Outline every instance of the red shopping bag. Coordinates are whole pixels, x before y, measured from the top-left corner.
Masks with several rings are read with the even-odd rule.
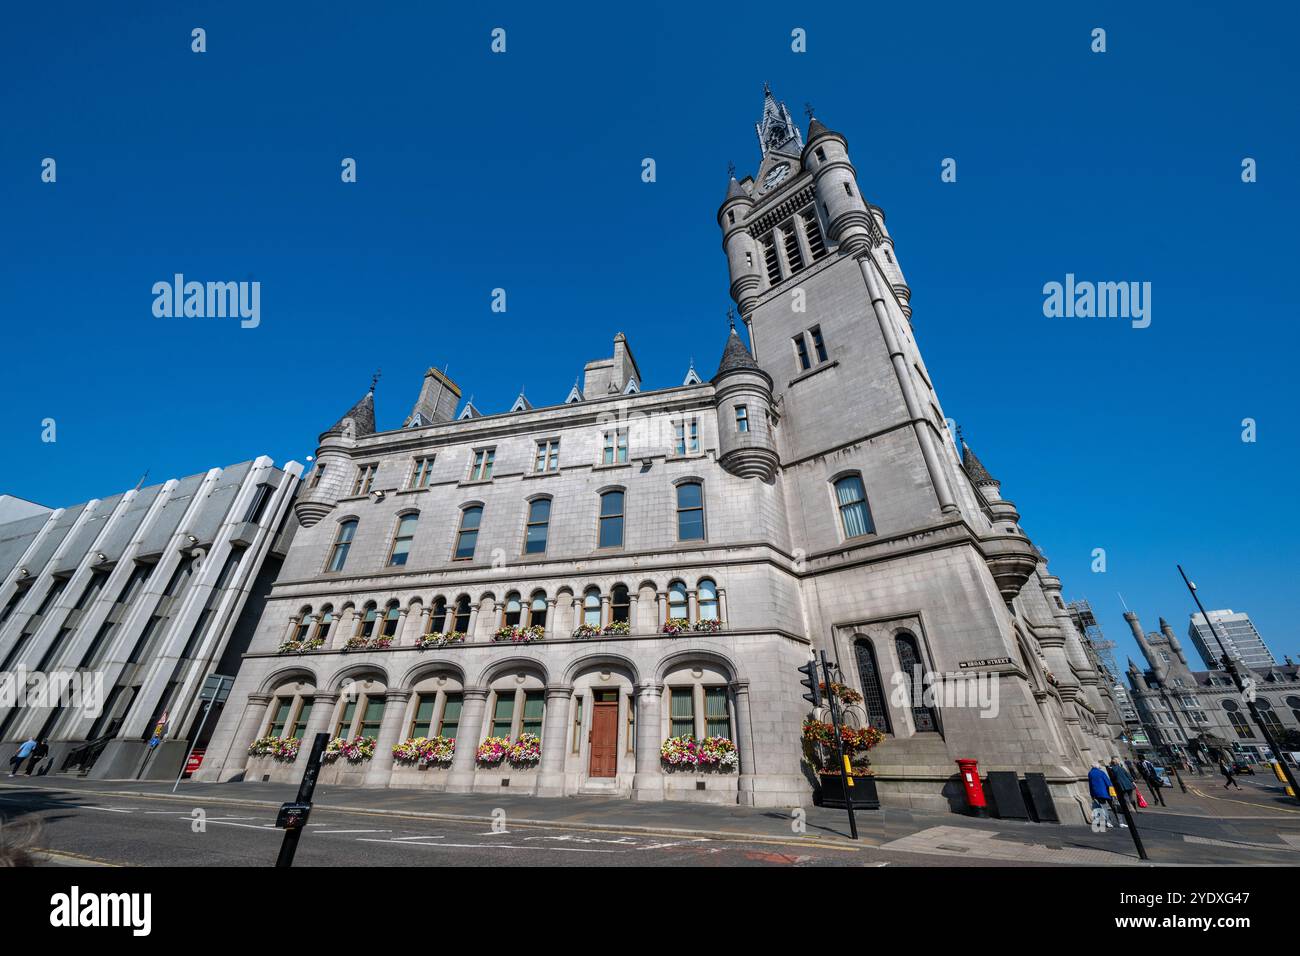
[[[1139,790],[1135,788],[1134,792],[1136,797],[1137,805],[1140,809],[1144,809],[1148,807],[1147,803]]]

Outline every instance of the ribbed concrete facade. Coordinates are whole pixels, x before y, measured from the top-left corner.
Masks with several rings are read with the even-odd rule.
[[[689,368],[681,386],[645,391],[626,336],[616,336],[613,357],[593,360],[565,403],[535,408],[522,397],[509,412],[485,416],[468,404],[456,415],[459,388],[432,370],[403,428],[376,431],[372,393],[325,433],[297,504],[298,530],[200,777],[297,779],[300,758],[248,752],[261,738],[373,737],[372,757],[334,759],[324,778],[382,785],[552,794],[607,790],[641,799],[683,798],[789,806],[807,802],[814,778],[802,759],[799,665],[824,648],[866,700],[850,716],[888,733],[873,758],[884,801],[945,807],[960,799],[954,758],[977,757],[982,769],[1044,773],[1059,799],[1071,805],[1090,761],[1115,753],[1120,719],[1061,598],[1061,584],[1021,528],[1015,507],[969,449],[958,452],[913,332],[909,291],[880,209],[863,199],[844,137],[813,120],[806,145],[784,106],[767,93],[758,130],[762,156],[756,175],[730,181],[718,218],[739,320],[709,381]],[[727,736],[739,755],[735,768],[682,771],[661,761],[660,746],[689,727],[698,736]],[[933,673],[979,677],[994,693],[993,708],[929,702],[902,693],[912,680]],[[481,740],[536,732],[541,738],[540,760],[517,767],[475,759]],[[454,729],[457,749],[450,760],[394,761],[394,744]],[[495,641],[499,627],[539,625],[532,644]],[[466,631],[464,643],[420,649],[422,635]]]
[[[239,464],[0,524],[0,671],[13,682],[30,683],[34,675],[72,675],[102,695],[102,711],[52,702],[0,707],[0,739],[12,743],[33,736],[50,743],[50,767],[85,771],[96,777],[174,776],[180,768],[199,714],[199,688],[220,665],[230,672],[238,667],[239,653],[228,654],[240,615],[270,586],[264,576],[287,545],[280,538],[302,468],[294,462],[278,469],[268,457]],[[167,717],[159,746],[147,745],[165,713]]]

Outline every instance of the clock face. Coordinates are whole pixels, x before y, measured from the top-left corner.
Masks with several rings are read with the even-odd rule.
[[[773,167],[767,174],[764,179],[764,187],[769,189],[782,181],[786,177],[789,172],[790,168],[789,164],[783,164]]]

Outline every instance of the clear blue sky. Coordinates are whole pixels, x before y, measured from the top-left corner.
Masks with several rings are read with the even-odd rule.
[[[160,480],[264,454],[302,461],[380,367],[379,427],[399,426],[429,365],[444,365],[485,412],[505,410],[523,383],[535,404],[561,401],[585,360],[607,354],[614,331],[628,333],[649,387],[678,384],[692,354],[707,376],[724,343],[728,278],[714,218],[732,159],[743,175],[758,164],[754,130],[765,80],[802,120],[804,101],[847,137],[865,195],[884,208],[913,292],[914,326],[947,413],[957,419],[1065,583],[1067,597],[1090,597],[1122,657],[1136,651],[1122,623],[1118,592],[1152,629],[1163,614],[1184,634],[1190,603],[1173,565],[1189,567],[1210,606],[1249,611],[1276,652],[1297,653],[1296,362],[1297,76],[1295,8],[1186,3],[1158,13],[1115,2],[1080,5],[835,5],[836,9],[699,4],[557,13],[554,5],[504,4],[482,13],[423,3],[147,3],[11,6],[0,34],[0,315],[4,323],[0,490],[59,507],[133,486],[143,471]],[[262,282],[262,325],[247,331],[231,320],[154,319],[150,287],[178,272],[201,279]],[[1041,287],[1070,271],[1083,279],[1152,282],[1152,327],[1139,331],[1118,320],[1044,318]],[[507,288],[508,314],[489,312],[490,289]],[[359,183],[340,183],[342,157],[358,159]],[[208,53],[190,53],[190,29],[207,29]],[[958,183],[940,183],[942,158],[958,159]],[[58,184],[40,183],[40,161],[57,159]],[[1108,53],[1091,54],[1089,32],[1108,30]],[[507,54],[489,52],[489,32],[507,29]],[[807,30],[808,53],[790,52],[792,28]],[[1259,182],[1242,184],[1240,162],[1258,160]],[[1240,441],[1242,418],[1258,420],[1258,442]],[[57,443],[40,442],[43,418],[57,419]],[[1107,573],[1089,571],[1095,547],[1107,549]],[[658,182],[640,182],[645,156],[656,158]]]

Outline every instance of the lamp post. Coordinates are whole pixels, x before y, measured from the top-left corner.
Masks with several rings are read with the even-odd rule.
[[[1280,766],[1295,799],[1300,800],[1300,785],[1298,785],[1293,771],[1282,756],[1282,751],[1265,723],[1260,717],[1253,692],[1247,693],[1244,681],[1235,661],[1226,653],[1227,646],[1199,599],[1196,585],[1190,581],[1179,564],[1178,569],[1201,614],[1224,653],[1221,660],[1222,665],[1229,675],[1240,692],[1254,722],[1272,751],[1273,758]]]

